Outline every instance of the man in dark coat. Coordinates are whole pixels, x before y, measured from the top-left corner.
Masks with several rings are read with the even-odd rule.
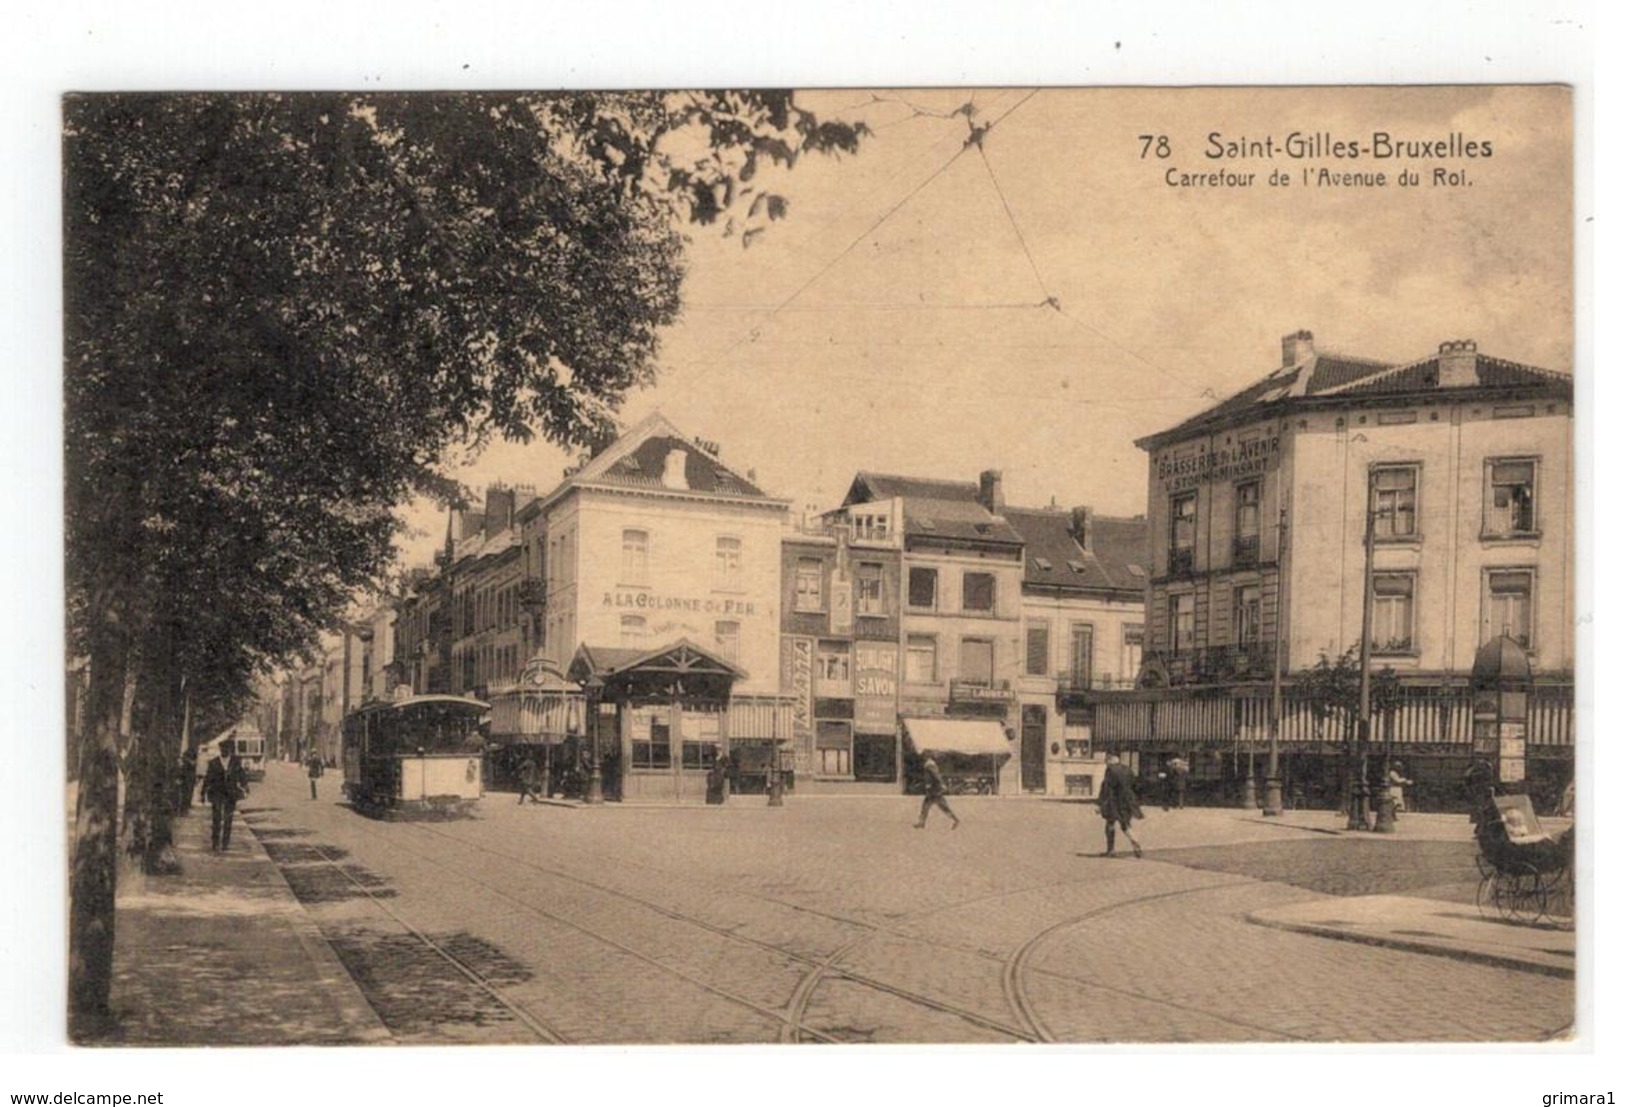
[[[949,806],[945,798],[946,786],[939,769],[933,758],[927,756],[922,767],[924,776],[925,792],[918,819],[914,826],[918,829],[924,828],[929,811],[934,806],[939,807],[952,821],[952,829],[957,829],[960,821]]]
[[[541,779],[539,769],[534,758],[527,753],[521,763],[518,776],[519,790],[518,804],[522,805],[528,796],[535,805],[541,802]]]
[[[1132,835],[1130,828],[1134,818],[1144,818],[1135,796],[1133,776],[1129,769],[1121,763],[1117,755],[1109,755],[1098,801],[1099,811],[1105,822],[1106,846],[1105,856],[1115,856],[1115,831],[1120,826],[1130,843],[1136,858],[1142,855],[1141,847]]]
[[[211,804],[211,848],[218,851],[229,850],[233,817],[236,803],[248,794],[246,771],[236,754],[234,741],[227,739],[220,743],[218,752],[207,765],[202,787],[202,797]]]
[[[324,773],[325,767],[319,754],[313,749],[307,760],[306,766],[310,787],[310,797],[313,801],[318,799],[318,792],[317,781]]]

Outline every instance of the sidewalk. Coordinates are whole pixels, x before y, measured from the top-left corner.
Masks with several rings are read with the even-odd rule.
[[[1385,946],[1572,979],[1575,973],[1575,932],[1571,929],[1516,924],[1482,917],[1473,905],[1397,895],[1383,895],[1324,899],[1254,912],[1246,916],[1251,923],[1329,938]]]
[[[209,808],[197,806],[174,824],[183,873],[178,876],[148,876],[128,867],[120,870],[112,1000],[117,1032],[99,1044],[171,1046],[181,1045],[350,1044],[388,1043],[389,1034],[241,816],[255,805],[252,798],[237,812],[230,851],[218,854],[209,849]]]

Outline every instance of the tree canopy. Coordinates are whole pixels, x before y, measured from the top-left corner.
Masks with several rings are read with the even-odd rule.
[[[789,204],[762,184],[764,166],[792,167],[803,154],[857,151],[864,128],[817,118],[786,91],[556,94],[120,94],[69,97],[64,120],[66,558],[70,647],[90,658],[90,724],[80,746],[81,799],[74,858],[71,974],[76,1012],[106,1006],[93,978],[112,942],[91,917],[110,912],[115,740],[127,687],[135,687],[137,741],[156,767],[169,758],[182,686],[224,705],[241,696],[253,672],[308,647],[390,563],[397,508],[417,492],[450,492],[441,463],[450,446],[540,436],[565,447],[589,447],[608,438],[627,392],[654,380],[661,331],[679,315],[685,223],[709,224],[747,244]]]

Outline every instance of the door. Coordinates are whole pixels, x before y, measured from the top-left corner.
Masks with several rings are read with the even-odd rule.
[[[1042,705],[1024,705],[1022,709],[1021,752],[1021,777],[1023,791],[1042,793],[1046,791],[1046,772],[1047,708]]]

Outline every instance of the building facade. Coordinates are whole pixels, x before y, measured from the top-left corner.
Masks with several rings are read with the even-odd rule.
[[[1443,343],[1436,354],[1401,364],[1318,352],[1308,331],[1283,338],[1281,367],[1235,396],[1139,444],[1148,453],[1147,639],[1142,684],[1171,690],[1169,696],[1127,696],[1103,710],[1107,738],[1161,757],[1194,744],[1210,746],[1196,773],[1214,782],[1243,773],[1266,726],[1261,698],[1278,665],[1289,685],[1305,669],[1358,650],[1366,597],[1369,530],[1372,668],[1391,673],[1397,690],[1374,722],[1376,740],[1409,748],[1408,772],[1444,802],[1467,755],[1465,683],[1479,645],[1505,634],[1527,652],[1537,679],[1536,702],[1543,713],[1530,738],[1543,789],[1572,772],[1573,586],[1573,388],[1569,375],[1488,356],[1469,341]],[[1306,801],[1330,802],[1348,768],[1341,733],[1289,690],[1282,732],[1295,731],[1295,764]],[[1150,705],[1161,703],[1161,721],[1153,734]]]
[[[784,535],[781,547],[780,595],[781,625],[780,684],[793,703],[793,747],[798,791],[897,791],[903,776],[898,710],[901,667],[901,503],[896,499],[838,509]]]

